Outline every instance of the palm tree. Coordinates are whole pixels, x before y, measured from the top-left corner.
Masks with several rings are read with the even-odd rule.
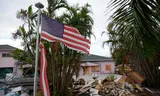
[[[109,44],[110,48],[110,51],[113,59],[116,60],[116,64],[126,64],[130,63],[128,61],[128,57],[129,53],[128,50],[127,52],[128,48],[125,44],[122,43],[124,42],[123,38],[119,38],[120,34],[117,33],[114,29],[114,24],[111,22],[108,26],[107,30],[109,31],[107,32],[104,31],[103,33],[102,31],[102,35],[105,33],[107,34],[108,33],[109,39],[109,40],[103,42],[103,46],[104,48],[105,44]]]
[[[53,19],[56,15],[56,10],[62,8],[66,8],[68,5],[66,0],[47,0],[48,2],[48,6],[46,14],[48,14],[49,17],[53,17]]]
[[[43,40],[47,53],[48,68],[47,72],[49,84],[51,95],[58,96],[71,96],[73,91],[72,86],[72,78],[74,74],[78,75],[80,65],[80,61],[83,54],[80,52],[73,51],[62,44],[57,42],[53,43],[50,43],[44,40]],[[81,34],[87,38],[91,38],[90,37],[92,33],[92,29],[93,21],[90,15],[89,5],[87,3],[85,6],[79,7],[70,7],[65,0],[48,0],[48,6],[47,10],[43,10],[43,13],[47,15],[51,18],[56,18],[61,22],[77,28],[80,32]],[[26,51],[24,51],[28,54],[27,58],[30,58],[30,62],[34,64],[33,65],[34,67],[35,53],[35,35],[36,37],[35,27],[37,22],[35,17],[36,17],[35,13],[28,11],[32,9],[29,6],[28,10],[20,10],[18,13],[17,17],[22,19],[25,23],[14,33],[13,32],[13,36],[16,40],[18,38],[22,39],[23,43],[23,45]],[[60,8],[66,8],[66,9],[65,13],[61,16],[56,16],[56,10]],[[27,28],[23,25],[28,25]],[[19,57],[14,56],[17,58]],[[28,13],[33,13],[31,14]]]
[[[73,75],[74,75],[78,76],[79,72],[80,65],[80,61],[83,54],[79,52],[75,51],[72,50],[68,48],[64,45],[60,43],[56,44],[57,47],[58,45],[58,51],[52,47],[51,48],[52,55],[54,54],[56,55],[54,55],[56,59],[56,60],[52,58],[53,57],[51,55],[50,61],[51,59],[54,60],[50,63],[52,63],[52,72],[54,69],[56,73],[60,73],[55,75],[53,71],[53,85],[55,93],[53,94],[57,96],[57,95],[64,96],[64,95],[71,96],[73,92],[72,86],[71,86],[73,82],[72,83],[72,79]],[[68,10],[64,12],[63,16],[55,17],[58,21],[63,23],[74,27],[78,29],[81,34],[86,37],[90,38],[90,37],[92,33],[92,29],[93,21],[89,14],[90,14],[90,10],[87,8],[91,7],[87,4],[81,7],[75,6],[72,7],[68,6],[67,8]],[[70,89],[67,88],[70,87]]]
[[[27,10],[21,9],[21,10],[17,12],[17,18],[23,20],[24,22],[24,24],[20,26],[19,27],[14,33],[12,33],[14,39],[22,39],[23,43],[22,41],[22,47],[23,45],[24,49],[23,51],[18,49],[17,50],[13,52],[13,57],[18,60],[21,61],[27,62],[28,64],[32,64],[32,68],[31,68],[27,71],[32,71],[32,72],[34,71],[35,51],[34,52],[35,48],[35,40],[36,40],[35,38],[36,34],[35,29],[36,23],[36,19],[35,21],[36,14],[33,13],[32,6],[29,6]],[[25,29],[28,28],[28,30]],[[19,53],[19,57],[18,55]]]
[[[77,5],[69,7],[67,7],[68,11],[69,12],[65,12],[62,16],[59,17],[61,18],[56,18],[62,21],[62,23],[66,24],[70,24],[68,25],[76,27],[83,36],[91,38],[91,35],[93,35],[92,30],[93,20],[91,16],[90,17],[91,13],[90,6],[89,4],[85,4],[84,6],[80,7],[78,5],[77,3]]]
[[[17,18],[23,20],[24,22],[24,24],[22,25],[12,34],[14,39],[22,39],[22,45],[24,48],[24,50],[22,51],[17,50],[14,52],[13,53],[13,57],[17,58],[16,59],[21,61],[22,59],[26,62],[30,64],[32,64],[32,68],[31,68],[34,73],[35,57],[35,50],[36,32],[37,18],[36,20],[37,15],[35,14],[38,12],[33,12],[32,7],[33,6],[29,6],[27,10],[21,9],[21,10],[17,12]],[[60,8],[62,8],[68,5],[66,4],[65,0],[48,0],[48,7],[47,11],[43,10],[43,13],[46,13],[48,16],[53,17],[55,16],[55,11]],[[47,68],[49,69],[48,74],[49,77],[52,77],[52,68]],[[45,44],[47,49],[51,48],[53,47],[50,47],[50,43],[46,42]],[[47,57],[51,56],[53,59],[54,55],[53,57],[50,53]],[[16,56],[18,54],[23,56],[18,57]],[[52,82],[52,78],[49,78],[49,81]],[[50,65],[48,66],[54,65],[50,63],[49,63]],[[49,83],[52,85],[53,85],[53,83]],[[49,61],[52,59],[47,60]],[[48,52],[49,54],[49,51],[47,50]],[[22,53],[26,53],[26,54],[24,54]],[[26,55],[27,53],[27,56]]]
[[[112,0],[110,5],[109,8],[111,8],[115,10],[112,16],[111,17],[111,23],[113,24],[113,28],[115,32],[114,35],[111,34],[112,37],[109,39],[112,40],[112,48],[114,48],[114,52],[118,49],[119,49],[123,48],[123,52],[126,53],[129,57],[129,62],[133,67],[144,75],[146,79],[146,85],[150,87],[157,87],[157,82],[160,78],[158,71],[158,64],[154,62],[156,62],[159,51],[160,37],[160,17],[159,19],[160,11],[160,7],[158,6],[160,3],[158,0]],[[158,76],[157,80],[154,76]],[[114,47],[115,43],[116,41],[116,46]],[[116,37],[116,38],[113,37],[117,36]]]

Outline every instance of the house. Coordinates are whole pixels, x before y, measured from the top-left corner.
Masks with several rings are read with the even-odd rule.
[[[5,78],[7,77],[6,73],[11,73],[13,74],[12,75],[17,76],[22,76],[23,74],[23,72],[24,71],[28,69],[29,67],[33,67],[31,65],[26,63],[27,62],[22,61],[18,61],[16,60],[10,55],[11,53],[12,52],[18,48],[13,47],[9,45],[0,45],[0,78]],[[21,66],[22,62],[23,64],[25,65]],[[22,72],[22,67],[23,69],[23,70]],[[9,75],[11,75],[12,74],[8,74]]]
[[[114,73],[115,71],[115,61],[113,59],[106,57],[96,55],[92,55],[88,56],[89,55],[84,55],[84,58],[83,56],[80,70],[80,75],[89,74],[99,74]]]
[[[88,56],[89,55],[84,55],[81,61],[80,75],[85,74],[99,74],[114,73],[115,71],[115,61],[113,59],[106,57],[96,55],[92,55]],[[20,66],[22,62],[14,60],[13,57],[10,57],[10,53],[14,50],[16,49],[16,48],[9,45],[0,45],[0,77],[5,77],[5,74],[8,73],[14,73],[15,76],[23,75],[21,74],[23,73]],[[25,68],[24,69],[28,67],[32,67],[30,66],[21,66]]]
[[[10,53],[16,49],[18,49],[9,45],[0,45],[0,78],[4,78],[6,73],[12,73],[14,70],[14,68],[16,60],[14,59],[12,59],[14,58],[10,56]]]

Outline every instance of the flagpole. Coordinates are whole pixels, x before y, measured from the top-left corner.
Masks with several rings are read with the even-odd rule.
[[[39,46],[39,27],[40,23],[39,25],[40,21],[40,17],[41,11],[40,9],[44,7],[42,3],[41,5],[40,1],[39,3],[36,3],[35,5],[38,9],[38,16],[37,29],[36,28],[37,32],[36,45],[36,55],[35,66],[35,70],[34,83],[34,96],[37,96],[37,77],[38,69],[37,71],[38,67],[38,60]]]

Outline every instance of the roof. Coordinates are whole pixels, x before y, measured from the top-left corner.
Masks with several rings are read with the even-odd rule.
[[[93,63],[89,62],[85,62],[87,63],[82,63],[81,66],[100,66],[100,64]]]
[[[9,45],[0,45],[0,50],[13,50],[18,49],[14,47]]]
[[[99,61],[113,61],[113,59],[109,57],[107,57],[95,55],[92,54],[88,55],[85,54],[82,58],[82,61],[86,62]]]

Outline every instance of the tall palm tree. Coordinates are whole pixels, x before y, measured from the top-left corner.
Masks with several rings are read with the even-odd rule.
[[[159,81],[160,77],[158,71],[158,64],[155,64],[159,52],[160,36],[160,19],[159,17],[160,13],[159,0],[111,0],[111,3],[109,7],[115,10],[112,16],[111,17],[111,23],[113,24],[113,28],[115,32],[116,36],[116,38],[111,38],[112,41],[119,41],[118,44],[114,50],[121,48],[121,45],[126,50],[122,51],[129,54],[129,62],[134,68],[140,72],[145,76],[147,84],[150,87],[156,87],[157,84],[155,84],[158,79]],[[153,77],[158,76],[157,80]]]
[[[102,31],[102,36],[104,33],[108,34],[109,38],[109,40],[103,42],[103,46],[104,48],[105,44],[109,44],[110,48],[110,51],[113,59],[116,60],[116,64],[126,64],[130,63],[128,61],[128,56],[129,54],[127,44],[123,44],[124,41],[123,38],[119,38],[120,34],[117,33],[114,29],[114,24],[111,22],[108,26],[107,28],[108,32],[104,31],[103,33]]]
[[[23,50],[24,49],[23,51],[18,49],[17,50],[13,52],[13,57],[18,60],[21,61],[27,62],[28,64],[32,64],[32,68],[31,68],[27,71],[30,71],[30,69],[33,73],[34,69],[35,53],[35,42],[36,38],[35,40],[36,33],[35,29],[36,23],[36,18],[35,20],[36,14],[33,13],[32,6],[29,6],[27,10],[21,9],[21,10],[17,12],[17,18],[23,20],[24,22],[25,23],[20,26],[19,27],[14,33],[12,33],[14,39],[22,39],[23,43],[22,41]],[[18,53],[19,55],[19,56],[17,55]]]
[[[72,81],[73,74],[77,76],[79,74],[80,62],[81,58],[83,54],[80,52],[74,51],[68,48],[64,45],[60,43],[57,44],[58,48],[58,51],[56,51],[53,47],[51,48],[52,52],[51,54],[55,54],[56,60],[54,59],[52,63],[53,66],[54,64],[53,69],[54,69],[56,73],[60,73],[59,74],[55,74],[53,73],[54,82],[53,86],[56,93],[53,95],[58,95],[62,96],[66,95],[68,96],[72,95],[73,90],[71,84],[74,82],[70,82],[68,81]],[[92,29],[93,21],[89,14],[90,14],[89,5],[87,4],[81,7],[77,6],[68,6],[67,8],[68,10],[64,12],[65,13],[61,16],[55,17],[58,21],[63,23],[74,27],[78,29],[81,34],[87,38],[88,37],[89,39],[92,33]],[[69,86],[72,89],[68,89]]]
[[[69,5],[68,4],[66,0],[47,0],[48,2],[48,4],[47,13],[49,17],[53,17],[53,19],[56,15],[56,10],[61,8],[65,8]]]
[[[36,32],[35,29],[36,31],[37,21],[37,17],[36,13],[38,12],[33,12],[32,7],[33,6],[29,6],[27,10],[23,9],[21,9],[21,10],[17,12],[17,18],[23,20],[24,22],[25,23],[21,25],[16,31],[16,32],[13,33],[13,38],[16,39],[21,39],[22,41],[22,45],[24,48],[24,50],[22,52],[18,50],[17,50],[13,53],[13,57],[14,57],[19,60],[25,60],[25,62],[26,62],[33,65],[31,69],[34,73],[35,51]],[[47,11],[43,10],[43,13],[45,13],[50,17],[55,17],[55,11],[59,9],[59,8],[63,8],[68,5],[67,4],[65,0],[48,0],[48,6]],[[49,80],[51,83],[50,83],[53,87],[52,77],[51,79],[52,75],[52,68],[48,68],[50,69],[48,72],[48,76],[50,77]],[[46,42],[45,44],[47,49],[52,48],[51,46],[50,48],[50,43]],[[50,54],[47,57],[51,56],[52,58],[55,57]],[[16,55],[18,54],[23,56],[21,57],[22,56],[18,57]],[[49,67],[50,66],[54,64],[49,63]],[[47,50],[49,54],[50,53],[51,52]],[[25,52],[26,54],[22,54]],[[50,60],[52,59],[47,59]],[[27,56],[25,55],[27,54]]]
[[[45,46],[47,53],[47,57],[46,55],[48,65],[47,72],[49,83],[49,84],[51,95],[58,96],[71,96],[73,91],[71,86],[72,82],[72,78],[74,74],[78,75],[80,64],[81,56],[84,55],[80,52],[77,52],[70,49],[60,43],[50,43],[44,40],[43,42]],[[43,13],[47,15],[51,18],[56,18],[61,22],[77,28],[81,34],[87,38],[90,38],[92,33],[92,29],[93,21],[90,15],[89,5],[87,3],[85,6],[79,7],[70,7],[65,0],[48,0],[48,6],[47,10],[43,10]],[[29,48],[25,51],[28,55],[29,53],[28,58],[32,57],[30,62],[34,64],[33,65],[34,67],[35,53],[35,35],[36,37],[35,27],[37,22],[35,13],[31,12],[28,10],[20,10],[18,13],[17,17],[22,19],[25,23],[14,33],[13,32],[13,37],[22,39],[24,48]],[[56,14],[56,10],[62,8],[66,8],[66,9],[65,13],[58,17]],[[25,24],[29,25],[27,27],[27,28],[23,25]],[[28,8],[28,9],[32,10],[29,8]],[[31,13],[33,14],[28,14]]]
[[[56,19],[60,19],[62,22],[62,23],[71,25],[72,26],[76,27],[83,36],[91,38],[91,35],[93,35],[92,30],[93,20],[91,16],[90,17],[91,13],[90,7],[92,7],[88,4],[83,5],[85,6],[79,7],[79,5],[71,6],[72,7],[67,7],[68,11],[69,12],[65,12],[62,16],[59,16],[61,17]]]

